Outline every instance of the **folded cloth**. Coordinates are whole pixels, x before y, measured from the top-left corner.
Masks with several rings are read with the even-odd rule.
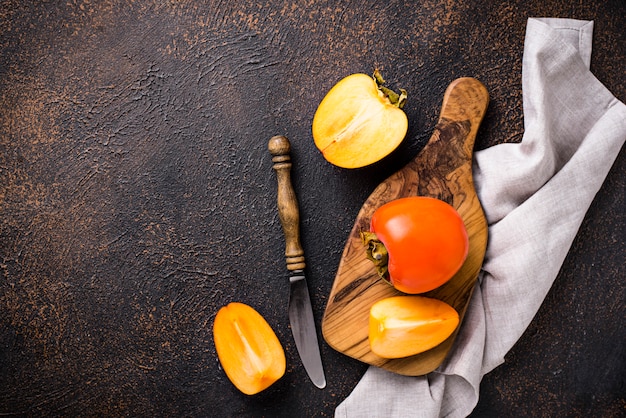
[[[455,344],[448,357],[438,369],[426,376],[412,377],[402,376],[371,366],[349,396],[336,409],[336,417],[368,417],[377,416],[400,417],[463,417],[469,415],[478,402],[480,381],[484,375],[499,365],[534,317],[555,279],[587,211],[626,139],[626,105],[616,99],[589,71],[592,41],[593,22],[568,19],[530,18],[527,23],[522,69],[524,133],[521,143],[497,145],[475,153],[474,170],[475,184],[489,224],[489,241],[485,259],[476,288]]]

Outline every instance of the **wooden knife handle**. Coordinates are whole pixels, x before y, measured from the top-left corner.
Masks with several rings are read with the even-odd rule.
[[[304,252],[300,242],[299,225],[299,211],[297,199],[291,181],[290,170],[292,165],[290,154],[290,144],[288,139],[283,136],[274,136],[269,140],[268,148],[273,157],[273,168],[276,172],[278,185],[277,194],[277,203],[280,221],[283,229],[286,243],[285,255],[286,259],[287,269],[292,271],[305,269],[305,261]]]

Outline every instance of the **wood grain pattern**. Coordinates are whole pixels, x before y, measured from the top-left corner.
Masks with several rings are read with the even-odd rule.
[[[383,359],[370,352],[368,337],[369,309],[374,302],[383,298],[401,294],[378,277],[372,264],[367,258],[359,234],[363,230],[368,230],[371,217],[376,208],[387,202],[402,197],[416,195],[436,197],[453,205],[464,220],[469,235],[470,247],[468,257],[459,272],[446,284],[424,295],[443,300],[453,306],[459,313],[462,322],[482,264],[487,242],[487,225],[482,208],[475,191],[472,174],[472,154],[478,128],[485,114],[489,100],[488,92],[482,83],[473,78],[459,78],[451,83],[445,93],[439,120],[428,143],[416,158],[378,186],[364,203],[357,217],[344,249],[322,322],[322,332],[328,344],[340,352],[367,363],[404,375],[423,375],[437,368],[445,358],[455,339],[457,331],[440,345],[424,353],[401,359]]]
[[[306,266],[303,248],[301,246],[299,226],[300,221],[298,204],[296,195],[292,185],[290,171],[292,166],[290,154],[291,146],[287,138],[283,136],[278,135],[272,137],[269,141],[268,148],[273,157],[273,168],[276,172],[278,185],[277,194],[277,204],[279,215],[285,238],[285,254],[287,269],[290,271],[303,270]]]

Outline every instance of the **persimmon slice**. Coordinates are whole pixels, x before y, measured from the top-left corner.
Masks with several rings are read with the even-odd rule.
[[[232,302],[220,309],[215,318],[213,328],[214,341],[219,360],[229,380],[244,394],[252,395],[262,391],[270,386],[284,375],[286,367],[286,360],[283,348],[272,328],[262,316],[253,308],[248,305],[237,302]]]
[[[420,296],[396,296],[383,299],[375,303],[370,309],[369,326],[369,341],[372,352],[382,358],[402,358],[421,353],[437,346],[451,335],[459,324],[459,316],[455,309],[441,300]]]

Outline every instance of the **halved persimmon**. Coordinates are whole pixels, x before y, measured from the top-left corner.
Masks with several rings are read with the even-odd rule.
[[[343,168],[356,168],[365,166],[380,160],[392,152],[403,141],[408,129],[408,119],[402,108],[406,100],[406,91],[402,90],[399,94],[383,86],[384,80],[376,70],[373,77],[360,73],[349,75],[333,86],[320,103],[315,113],[312,124],[312,133],[315,144],[328,162]]]
[[[215,318],[213,328],[213,334],[215,345],[219,360],[229,380],[242,392],[249,395],[259,393],[270,386],[284,375],[286,368],[286,360],[283,348],[272,328],[262,316],[253,308],[248,305],[237,302],[232,302],[220,309]]]
[[[382,358],[402,358],[421,353],[435,347],[447,339],[455,330],[459,323],[459,315],[453,307],[441,300],[420,296],[395,296],[383,299],[373,304],[370,310],[369,323],[369,340],[371,351]]]

